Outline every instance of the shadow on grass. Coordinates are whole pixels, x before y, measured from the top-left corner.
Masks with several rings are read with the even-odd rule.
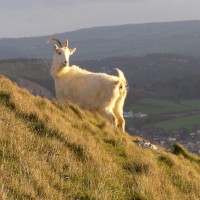
[[[124,169],[132,173],[135,173],[140,175],[141,174],[148,174],[150,171],[150,167],[149,165],[145,163],[135,162],[126,162],[123,166]]]
[[[199,164],[200,164],[200,158],[199,158],[196,156],[191,154],[181,145],[177,143],[175,143],[174,145],[173,143],[172,149],[172,153],[176,155],[181,155],[185,158],[193,162],[195,162]]]

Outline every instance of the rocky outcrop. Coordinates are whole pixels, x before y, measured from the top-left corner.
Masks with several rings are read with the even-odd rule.
[[[12,80],[13,82],[17,83],[20,87],[25,88],[33,95],[35,96],[39,96],[44,97],[49,99],[53,98],[53,96],[51,92],[47,89],[42,86],[35,83],[29,80],[19,77],[15,77],[9,74],[2,74]]]

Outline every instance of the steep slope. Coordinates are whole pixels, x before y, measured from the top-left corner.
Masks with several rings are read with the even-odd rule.
[[[6,200],[23,199],[34,199],[51,200],[62,199],[87,200],[94,199],[115,200],[120,199],[141,200],[188,199],[195,200],[200,198],[199,190],[200,186],[200,161],[198,157],[190,154],[183,149],[179,145],[175,145],[174,151],[175,155],[162,149],[158,152],[153,150],[143,149],[134,144],[135,138],[121,132],[110,125],[98,115],[80,109],[75,105],[69,102],[64,105],[59,104],[55,101],[51,101],[30,95],[25,89],[21,89],[4,77],[0,77],[0,192],[1,198]]]

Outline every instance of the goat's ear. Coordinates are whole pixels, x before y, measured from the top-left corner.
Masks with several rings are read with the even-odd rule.
[[[72,55],[76,50],[76,48],[72,48],[74,49],[70,49],[70,55]]]
[[[54,51],[57,52],[58,48],[58,47],[55,43],[54,47]]]

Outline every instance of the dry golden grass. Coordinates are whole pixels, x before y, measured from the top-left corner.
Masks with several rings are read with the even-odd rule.
[[[98,115],[80,109],[75,105],[69,102],[64,105],[59,104],[55,101],[51,101],[30,95],[27,91],[18,87],[10,81],[0,76],[0,199],[11,200],[33,199],[40,200],[127,200],[164,200],[168,199],[172,200],[185,199],[195,200],[200,199],[200,164],[199,157],[193,155],[184,150],[180,145],[176,144],[173,154],[160,149],[160,153],[152,150],[142,149],[133,143],[134,138],[124,133],[113,127]]]

